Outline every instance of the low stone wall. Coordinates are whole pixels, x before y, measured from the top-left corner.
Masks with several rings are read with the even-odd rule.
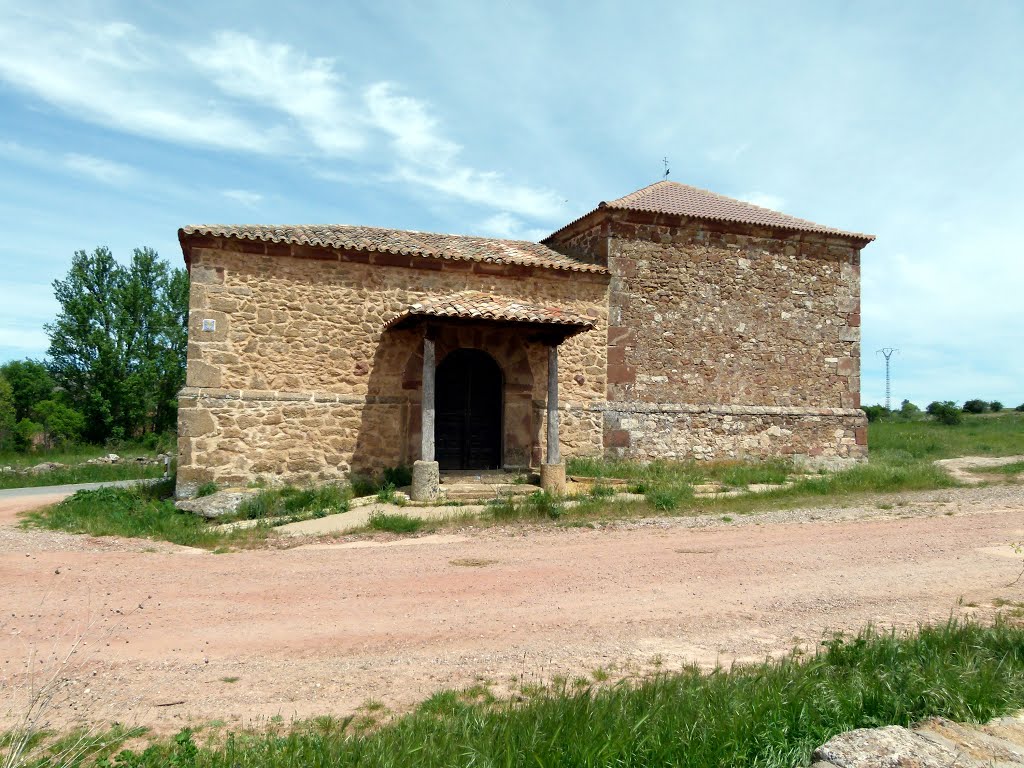
[[[684,460],[760,459],[782,456],[813,466],[836,467],[867,458],[867,419],[860,409],[672,404],[615,402],[602,405],[605,455],[644,461],[659,459]]]
[[[179,395],[179,453],[176,494],[180,498],[192,497],[200,484],[211,481],[221,486],[244,485],[260,478],[271,483],[305,484],[345,481],[351,472],[407,463],[405,432],[409,408],[404,400],[351,396],[328,393],[285,393],[281,392],[206,390],[188,388]]]

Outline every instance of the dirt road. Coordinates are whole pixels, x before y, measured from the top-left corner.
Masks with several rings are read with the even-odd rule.
[[[84,640],[68,668],[72,679],[50,710],[50,722],[59,727],[84,719],[141,723],[166,731],[219,719],[235,726],[264,718],[349,714],[371,698],[399,711],[442,689],[488,680],[499,693],[557,675],[588,676],[600,666],[619,674],[678,668],[682,663],[759,659],[791,649],[796,641],[814,646],[828,630],[856,630],[866,624],[906,627],[955,615],[990,614],[993,599],[1024,600],[1023,584],[1010,587],[1022,564],[1007,543],[1024,538],[1024,486],[1007,485],[871,499],[860,507],[788,511],[726,521],[710,519],[660,520],[600,527],[468,530],[413,539],[316,542],[294,548],[218,555],[163,544],[0,529],[0,671],[1,728],[23,707],[25,660],[32,649],[43,650],[42,671],[55,669],[46,653],[63,648],[86,625]]]

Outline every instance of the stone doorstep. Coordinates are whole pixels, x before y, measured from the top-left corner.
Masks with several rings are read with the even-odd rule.
[[[463,501],[476,500],[483,501],[505,497],[517,497],[530,495],[541,490],[540,486],[524,483],[492,483],[461,482],[457,483],[445,483],[440,486],[440,492],[443,498],[450,501]]]

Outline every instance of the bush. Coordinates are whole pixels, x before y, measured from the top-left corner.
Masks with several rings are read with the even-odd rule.
[[[874,405],[864,406],[861,408],[865,413],[869,422],[874,422],[878,421],[884,417],[890,415],[890,410],[879,404]]]
[[[920,413],[921,409],[913,403],[906,399],[904,399],[901,404],[899,413],[902,418],[911,420],[917,417]]]
[[[994,400],[989,403],[989,408],[992,413],[997,413],[1002,411],[1004,407],[1000,401]]]
[[[646,493],[646,499],[654,508],[660,511],[673,511],[683,502],[693,498],[693,487],[688,485],[673,485],[653,488]]]
[[[934,401],[928,405],[926,410],[928,414],[932,416],[941,423],[949,425],[956,425],[962,423],[962,417],[960,409],[958,409],[953,401]]]
[[[215,494],[219,489],[217,483],[212,481],[201,484],[198,488],[196,495],[198,497],[206,497]]]
[[[414,533],[418,531],[425,525],[425,521],[421,519],[411,517],[404,514],[387,514],[377,513],[370,516],[369,521],[369,526],[375,530],[401,534]]]
[[[1022,403],[1015,408],[1016,411],[1020,412],[1024,412],[1024,403]]]
[[[965,402],[963,406],[963,411],[967,413],[978,414],[986,412],[989,406],[988,402],[978,399],[972,399]]]

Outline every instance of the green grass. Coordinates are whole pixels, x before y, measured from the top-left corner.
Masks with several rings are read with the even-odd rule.
[[[23,470],[45,462],[53,462],[69,465],[65,468],[37,474],[24,474],[6,473],[0,474],[0,489],[57,485],[137,479],[154,479],[163,476],[164,469],[162,465],[147,466],[135,461],[137,457],[153,458],[158,451],[134,444],[115,448],[87,445],[80,445],[50,450],[39,450],[28,453],[7,451],[0,453],[0,467],[10,467],[15,470]],[[123,461],[112,465],[103,464],[78,466],[89,460],[110,454],[117,453]]]
[[[221,518],[222,521],[233,520],[258,520],[270,518],[289,518],[295,520],[317,518],[348,511],[351,493],[346,485],[329,485],[301,488],[287,486],[262,491],[241,503],[235,513]]]
[[[376,513],[369,517],[368,525],[371,530],[403,534],[416,533],[426,526],[426,521],[403,514],[394,514]]]
[[[974,472],[997,474],[1014,475],[1024,473],[1024,461],[1020,461],[999,466],[979,467],[974,467],[969,471]]]
[[[23,519],[25,525],[99,536],[116,536],[164,540],[180,545],[212,549],[229,546],[250,546],[266,538],[269,529],[263,526],[229,532],[217,530],[201,517],[177,510],[172,502],[173,480],[129,488],[104,488],[79,492],[55,505],[27,513]]]
[[[0,474],[0,489],[34,487],[141,479],[156,479],[162,477],[164,472],[163,466],[145,465],[134,461],[110,465],[93,465],[69,467],[36,474],[18,474],[8,473]]]
[[[806,659],[795,653],[780,661],[703,673],[694,667],[658,675],[640,683],[602,681],[607,671],[594,672],[593,679],[531,687],[522,701],[496,701],[468,692],[437,692],[409,715],[360,724],[366,713],[339,720],[323,717],[285,729],[228,734],[222,742],[198,746],[187,729],[172,739],[157,740],[142,752],[120,752],[116,765],[128,768],[185,765],[201,768],[275,768],[279,766],[405,766],[423,768],[459,765],[504,766],[700,766],[754,766],[770,768],[809,764],[812,750],[839,733],[855,728],[910,724],[935,715],[958,721],[982,722],[1024,706],[1024,630],[1001,621],[990,627],[952,622],[906,635],[865,630],[855,638],[831,638],[818,654]]]
[[[996,414],[971,415],[966,413],[962,424],[953,426],[944,425],[929,419],[917,421],[882,420],[869,425],[869,446],[872,453],[887,454],[897,452],[918,459],[932,460],[972,455],[987,456],[1004,456],[1024,453],[1024,412],[1007,411]]]

